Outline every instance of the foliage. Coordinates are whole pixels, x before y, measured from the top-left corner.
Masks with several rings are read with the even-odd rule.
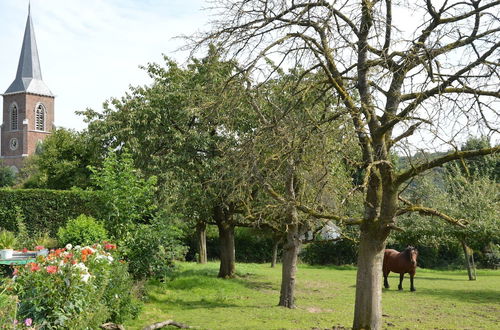
[[[112,253],[116,246],[105,242],[104,246],[96,245],[92,247],[76,247],[70,250],[60,249],[51,252],[47,257],[39,256],[37,261],[16,269],[16,278],[12,285],[19,299],[18,319],[31,318],[36,326],[51,328],[92,329],[98,328],[105,320],[116,321],[121,321],[136,314],[137,309],[130,297],[130,291],[132,283],[126,271],[127,265],[120,262],[116,259],[116,255]]]
[[[6,230],[5,229],[0,231],[0,249],[13,249],[16,244],[16,237],[14,233]]]
[[[16,317],[16,305],[17,301],[15,296],[4,294],[2,290],[0,284],[0,329],[10,329],[10,325],[13,325]]]
[[[236,70],[234,62],[220,60],[217,49],[212,46],[204,59],[192,59],[185,68],[165,56],[165,64],[148,64],[145,69],[152,80],[151,85],[131,88],[130,92],[120,99],[115,98],[105,105],[102,113],[89,110],[83,113],[89,123],[89,134],[95,139],[113,148],[126,147],[132,154],[135,166],[148,175],[157,175],[160,200],[172,206],[176,212],[184,214],[186,219],[194,221],[207,220],[211,218],[214,205],[222,202],[232,191],[231,182],[237,169],[225,156],[233,149],[235,142],[234,136],[225,127],[227,117],[235,117],[236,109],[244,106],[241,79],[228,80]],[[240,117],[243,111],[237,111],[241,128],[246,124],[245,119]]]
[[[76,218],[68,220],[64,227],[60,227],[57,234],[59,241],[62,245],[70,244],[75,245],[90,245],[107,239],[107,233],[103,224],[92,217],[88,216],[82,214]]]
[[[28,161],[27,168],[23,170],[24,181],[23,186],[27,188],[63,189],[69,189],[73,187],[85,188],[91,186],[89,165],[95,165],[99,163],[99,155],[95,154],[102,149],[93,145],[86,133],[82,133],[62,128],[58,128],[51,133],[43,142],[41,151],[30,157]]]
[[[152,176],[145,180],[139,171],[134,168],[133,161],[131,155],[125,151],[121,153],[112,150],[105,159],[101,169],[91,168],[92,174],[91,179],[96,186],[101,189],[101,195],[109,212],[107,215],[105,223],[109,233],[118,239],[125,238],[136,223],[146,222],[152,215],[156,208],[154,197],[156,177]]]
[[[499,184],[491,179],[491,166],[487,169],[485,163],[476,170],[472,170],[481,160],[474,159],[463,162],[449,164],[444,168],[435,170],[423,177],[416,178],[405,192],[405,197],[415,203],[437,208],[458,219],[465,219],[468,223],[465,228],[449,225],[442,225],[439,219],[423,217],[417,214],[413,214],[402,216],[397,223],[406,231],[395,233],[389,244],[398,248],[403,248],[407,245],[413,245],[419,247],[420,257],[419,265],[426,267],[439,267],[464,264],[459,259],[462,254],[462,249],[458,243],[463,241],[476,252],[475,256],[477,261],[484,266],[489,265],[485,255],[487,247],[491,244],[499,244],[499,224],[497,220],[500,216]],[[497,155],[490,155],[489,159],[494,159]],[[469,170],[465,170],[464,163]]]
[[[10,167],[6,166],[3,166],[1,162],[0,163],[0,188],[3,187],[12,186],[15,182],[16,176],[15,174]]]
[[[107,210],[102,196],[99,192],[85,191],[64,191],[37,189],[18,189],[14,190],[6,189],[0,189],[0,222],[3,228],[13,231],[17,231],[16,219],[19,213],[15,207],[19,207],[21,213],[24,217],[28,232],[30,236],[36,236],[47,232],[51,236],[55,236],[59,227],[64,226],[68,219],[77,217],[81,214],[85,214],[100,219],[107,219]]]
[[[16,236],[17,242],[16,247],[17,249],[21,249],[27,247],[26,243],[30,241],[30,239],[25,222],[24,216],[23,216],[21,208],[18,206],[15,207],[16,213],[16,223],[17,231]]]
[[[303,262],[313,265],[340,265],[355,264],[357,260],[357,243],[348,239],[340,239],[342,240],[330,241],[317,241],[307,244],[301,252],[300,257]]]
[[[175,261],[184,259],[187,249],[181,242],[182,233],[172,217],[168,216],[158,217],[149,224],[139,224],[127,239],[124,248],[124,255],[129,264],[129,271],[135,279],[153,278],[162,279],[170,275],[175,268]]]

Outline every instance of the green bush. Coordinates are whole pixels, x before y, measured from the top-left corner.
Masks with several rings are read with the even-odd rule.
[[[81,214],[85,214],[98,219],[106,219],[109,211],[100,192],[90,191],[81,191],[77,190],[65,191],[38,189],[0,189],[0,224],[4,228],[11,231],[17,231],[17,225],[16,220],[19,213],[19,209],[24,218],[28,233],[31,235],[46,231],[51,236],[55,236],[59,227],[64,226],[68,219],[77,217]]]
[[[119,261],[115,252],[116,247],[108,243],[103,246],[97,245],[90,247],[75,248],[70,251],[59,249],[51,252],[46,258],[38,257],[37,261],[16,269],[17,274],[16,279],[13,283],[14,292],[19,298],[18,321],[31,318],[36,328],[51,329],[98,329],[101,324],[107,321],[116,322],[122,322],[126,319],[137,315],[138,306],[131,297],[132,282],[127,270],[127,265]]]
[[[11,232],[6,230],[1,230],[0,233],[0,249],[13,249],[16,244],[16,239],[15,234]]]
[[[139,224],[125,243],[124,253],[129,265],[129,271],[136,279],[151,278],[161,279],[170,275],[175,268],[174,264],[175,260],[183,260],[188,248],[183,246],[181,242],[182,232],[179,227],[169,221],[169,219],[156,219],[149,225]]]
[[[68,221],[64,227],[59,228],[57,235],[60,243],[63,245],[70,244],[75,245],[85,245],[92,244],[103,241],[107,239],[107,233],[103,224],[97,221],[92,217],[81,214],[77,218],[68,220]]]
[[[273,241],[270,235],[263,234],[262,230],[250,228],[241,228],[237,227],[235,230],[235,248],[236,259],[238,262],[259,263],[271,262],[272,256]],[[207,249],[207,253],[209,260],[215,260],[220,258],[220,245],[217,230],[215,226],[208,226],[206,239]],[[198,245],[196,234],[187,237],[186,243],[189,247],[189,250],[186,256],[186,260],[191,261],[197,261]],[[278,251],[280,254],[281,250]]]
[[[349,239],[344,239],[337,241],[320,241],[308,244],[305,246],[300,255],[301,260],[309,264],[322,265],[338,265],[355,264],[357,261],[357,244]]]
[[[9,325],[13,325],[14,323],[16,311],[16,298],[13,296],[0,293],[0,329],[10,329]]]

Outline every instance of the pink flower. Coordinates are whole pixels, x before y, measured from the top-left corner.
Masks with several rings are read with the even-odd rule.
[[[22,252],[24,253],[28,252],[28,249],[27,248],[23,248]]]
[[[32,263],[34,262],[30,263],[29,264],[31,272],[35,272],[39,270],[40,270],[40,266],[36,263]]]
[[[28,318],[24,320],[24,324],[29,327],[32,325],[32,319],[30,318]]]
[[[37,247],[36,245],[35,250],[39,251],[45,249],[45,247],[40,245],[38,246]]]
[[[50,266],[46,266],[45,268],[47,272],[47,273],[52,274],[56,273],[58,269],[58,267],[53,265],[48,265]]]

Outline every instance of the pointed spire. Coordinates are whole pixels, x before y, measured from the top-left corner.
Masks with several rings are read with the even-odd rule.
[[[24,36],[19,62],[16,77],[14,81],[4,94],[9,94],[23,92],[52,96],[54,96],[43,81],[41,71],[35,35],[30,11],[30,4],[29,2],[28,10],[28,14]]]

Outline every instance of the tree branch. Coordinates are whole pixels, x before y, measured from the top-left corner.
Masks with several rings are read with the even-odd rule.
[[[482,156],[495,153],[500,152],[500,146],[494,147],[474,150],[460,151],[448,154],[425,163],[418,166],[413,167],[403,172],[398,175],[395,181],[397,185],[401,184],[407,180],[425,171],[433,168],[438,167],[448,162],[455,160],[462,159],[466,159],[478,156]]]

